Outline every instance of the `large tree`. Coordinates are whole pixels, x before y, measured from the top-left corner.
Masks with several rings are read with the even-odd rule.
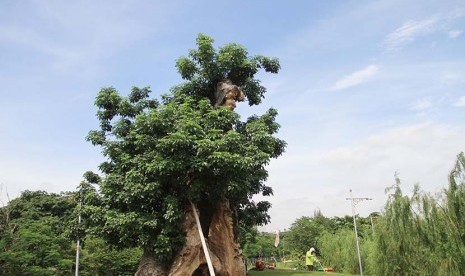
[[[121,96],[113,87],[103,88],[98,94],[95,103],[99,109],[97,115],[100,121],[100,129],[89,133],[88,140],[101,147],[106,160],[100,166],[101,176],[90,172],[85,174],[86,181],[99,185],[98,192],[88,188],[85,194],[84,209],[91,231],[96,232],[113,244],[125,247],[140,246],[144,251],[138,275],[193,275],[205,273],[206,263],[193,214],[198,209],[202,229],[205,236],[217,275],[238,275],[243,272],[242,263],[237,241],[237,230],[240,222],[245,227],[267,223],[269,219],[267,211],[271,205],[265,201],[256,203],[251,199],[254,194],[271,195],[273,190],[265,184],[268,175],[266,167],[270,160],[283,154],[285,142],[273,136],[280,126],[274,121],[278,111],[270,108],[264,115],[251,117],[243,122],[234,110],[237,101],[246,99],[251,106],[259,104],[267,91],[254,76],[261,68],[268,72],[277,73],[280,67],[277,59],[260,56],[249,56],[245,48],[234,43],[228,44],[216,51],[211,38],[202,34],[197,37],[197,49],[189,51],[188,57],[180,57],[175,65],[185,82],[174,87],[158,101],[149,97],[150,88],[133,88],[128,97]]]

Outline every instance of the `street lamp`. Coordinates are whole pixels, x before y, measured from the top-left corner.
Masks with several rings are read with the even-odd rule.
[[[352,191],[350,188],[350,198],[346,198],[346,200],[351,200],[352,207],[352,211],[354,224],[354,229],[356,242],[358,257],[360,271],[360,275],[363,275],[361,259],[359,242],[358,237],[356,222],[355,213],[355,208],[356,204],[364,200],[372,200],[372,198],[354,198],[352,195]]]
[[[79,234],[78,234],[76,246],[76,257],[75,272],[75,276],[78,276],[79,274],[79,266],[80,248],[80,241]],[[82,200],[82,196],[79,200],[79,208],[78,213],[79,211],[78,220],[78,228],[80,227],[81,223],[81,216]]]

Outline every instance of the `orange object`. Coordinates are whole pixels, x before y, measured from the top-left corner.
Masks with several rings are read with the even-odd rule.
[[[260,271],[264,270],[265,269],[265,265],[263,261],[260,259],[258,259],[255,264],[255,268]]]

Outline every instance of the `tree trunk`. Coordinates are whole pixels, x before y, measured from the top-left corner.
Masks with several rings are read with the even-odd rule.
[[[140,276],[168,276],[167,269],[160,265],[156,262],[154,257],[152,254],[144,252],[144,253],[139,264],[139,265],[138,269],[135,275]]]
[[[216,276],[241,276],[245,275],[245,266],[234,232],[233,214],[230,209],[228,201],[224,201],[212,206],[199,206],[200,218],[207,245]],[[207,263],[199,235],[193,211],[190,206],[186,208],[185,218],[183,226],[186,233],[186,243],[182,249],[175,258],[171,266],[165,269],[156,263],[153,257],[145,253],[141,260],[136,276],[150,276],[154,275],[167,276],[198,276],[209,275]]]

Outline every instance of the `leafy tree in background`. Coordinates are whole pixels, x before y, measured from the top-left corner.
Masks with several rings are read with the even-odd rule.
[[[180,227],[185,219],[185,213],[191,201],[198,206],[203,226],[207,229],[217,203],[227,201],[231,208],[236,230],[238,220],[246,228],[252,225],[268,223],[269,219],[267,211],[271,204],[265,201],[256,203],[250,200],[254,194],[271,195],[273,190],[265,184],[268,174],[265,168],[271,158],[276,158],[284,152],[285,142],[273,136],[280,126],[275,122],[277,111],[271,108],[263,116],[253,116],[241,122],[238,114],[227,108],[215,106],[215,92],[218,82],[227,79],[241,88],[250,106],[259,104],[267,91],[254,76],[262,68],[271,73],[277,73],[280,67],[277,60],[261,56],[250,56],[242,46],[230,43],[216,51],[213,47],[213,38],[200,34],[197,39],[197,49],[190,51],[188,57],[181,57],[175,65],[186,83],[173,87],[170,94],[162,96],[161,102],[149,98],[150,88],[133,88],[128,97],[122,97],[113,87],[103,88],[98,94],[95,103],[99,109],[97,115],[100,121],[100,129],[89,133],[88,140],[100,147],[107,160],[100,165],[101,177],[89,172],[86,178],[88,182],[99,185],[99,192],[88,192],[85,197],[84,211],[93,230],[112,244],[124,247],[140,246],[144,251],[144,255],[151,256],[164,267],[168,267],[185,242],[185,229]]]
[[[0,271],[5,275],[68,275],[72,272],[74,256],[74,252],[69,240],[64,233],[69,221],[75,205],[75,202],[70,198],[69,194],[60,195],[54,194],[48,194],[42,191],[24,191],[19,198],[10,201],[8,205],[2,208],[2,213],[8,209],[9,215],[9,222],[1,228],[0,237]]]
[[[80,232],[77,226],[76,193],[49,194],[43,191],[23,191],[21,196],[9,202],[9,204],[0,208],[1,216],[7,211],[10,216],[9,222],[0,224],[0,275],[72,275],[75,267],[75,235]],[[100,238],[88,236],[84,241],[80,264],[80,275],[133,275],[137,268],[137,264],[141,255],[140,248],[117,250],[109,246]]]
[[[309,217],[305,216],[299,218],[293,223],[289,229],[286,234],[285,245],[288,251],[295,251],[300,254],[304,254],[312,247],[317,247],[318,238],[323,234],[328,231],[334,231],[335,227],[335,223],[330,218],[326,218],[318,209],[313,217]]]
[[[358,272],[359,268],[355,238],[354,237],[354,229],[342,228],[333,233],[326,232],[321,235],[318,240],[318,247],[320,251],[322,260],[324,260],[324,263],[329,265],[339,272],[355,274]],[[358,238],[363,249],[364,240],[363,238]],[[365,269],[364,272],[368,272]]]
[[[273,257],[271,256],[279,257],[279,249],[274,246],[275,238],[275,234],[271,233],[261,232],[262,233],[257,233],[253,240],[248,241],[244,246],[243,250],[244,254],[247,258],[263,256],[268,257]]]

